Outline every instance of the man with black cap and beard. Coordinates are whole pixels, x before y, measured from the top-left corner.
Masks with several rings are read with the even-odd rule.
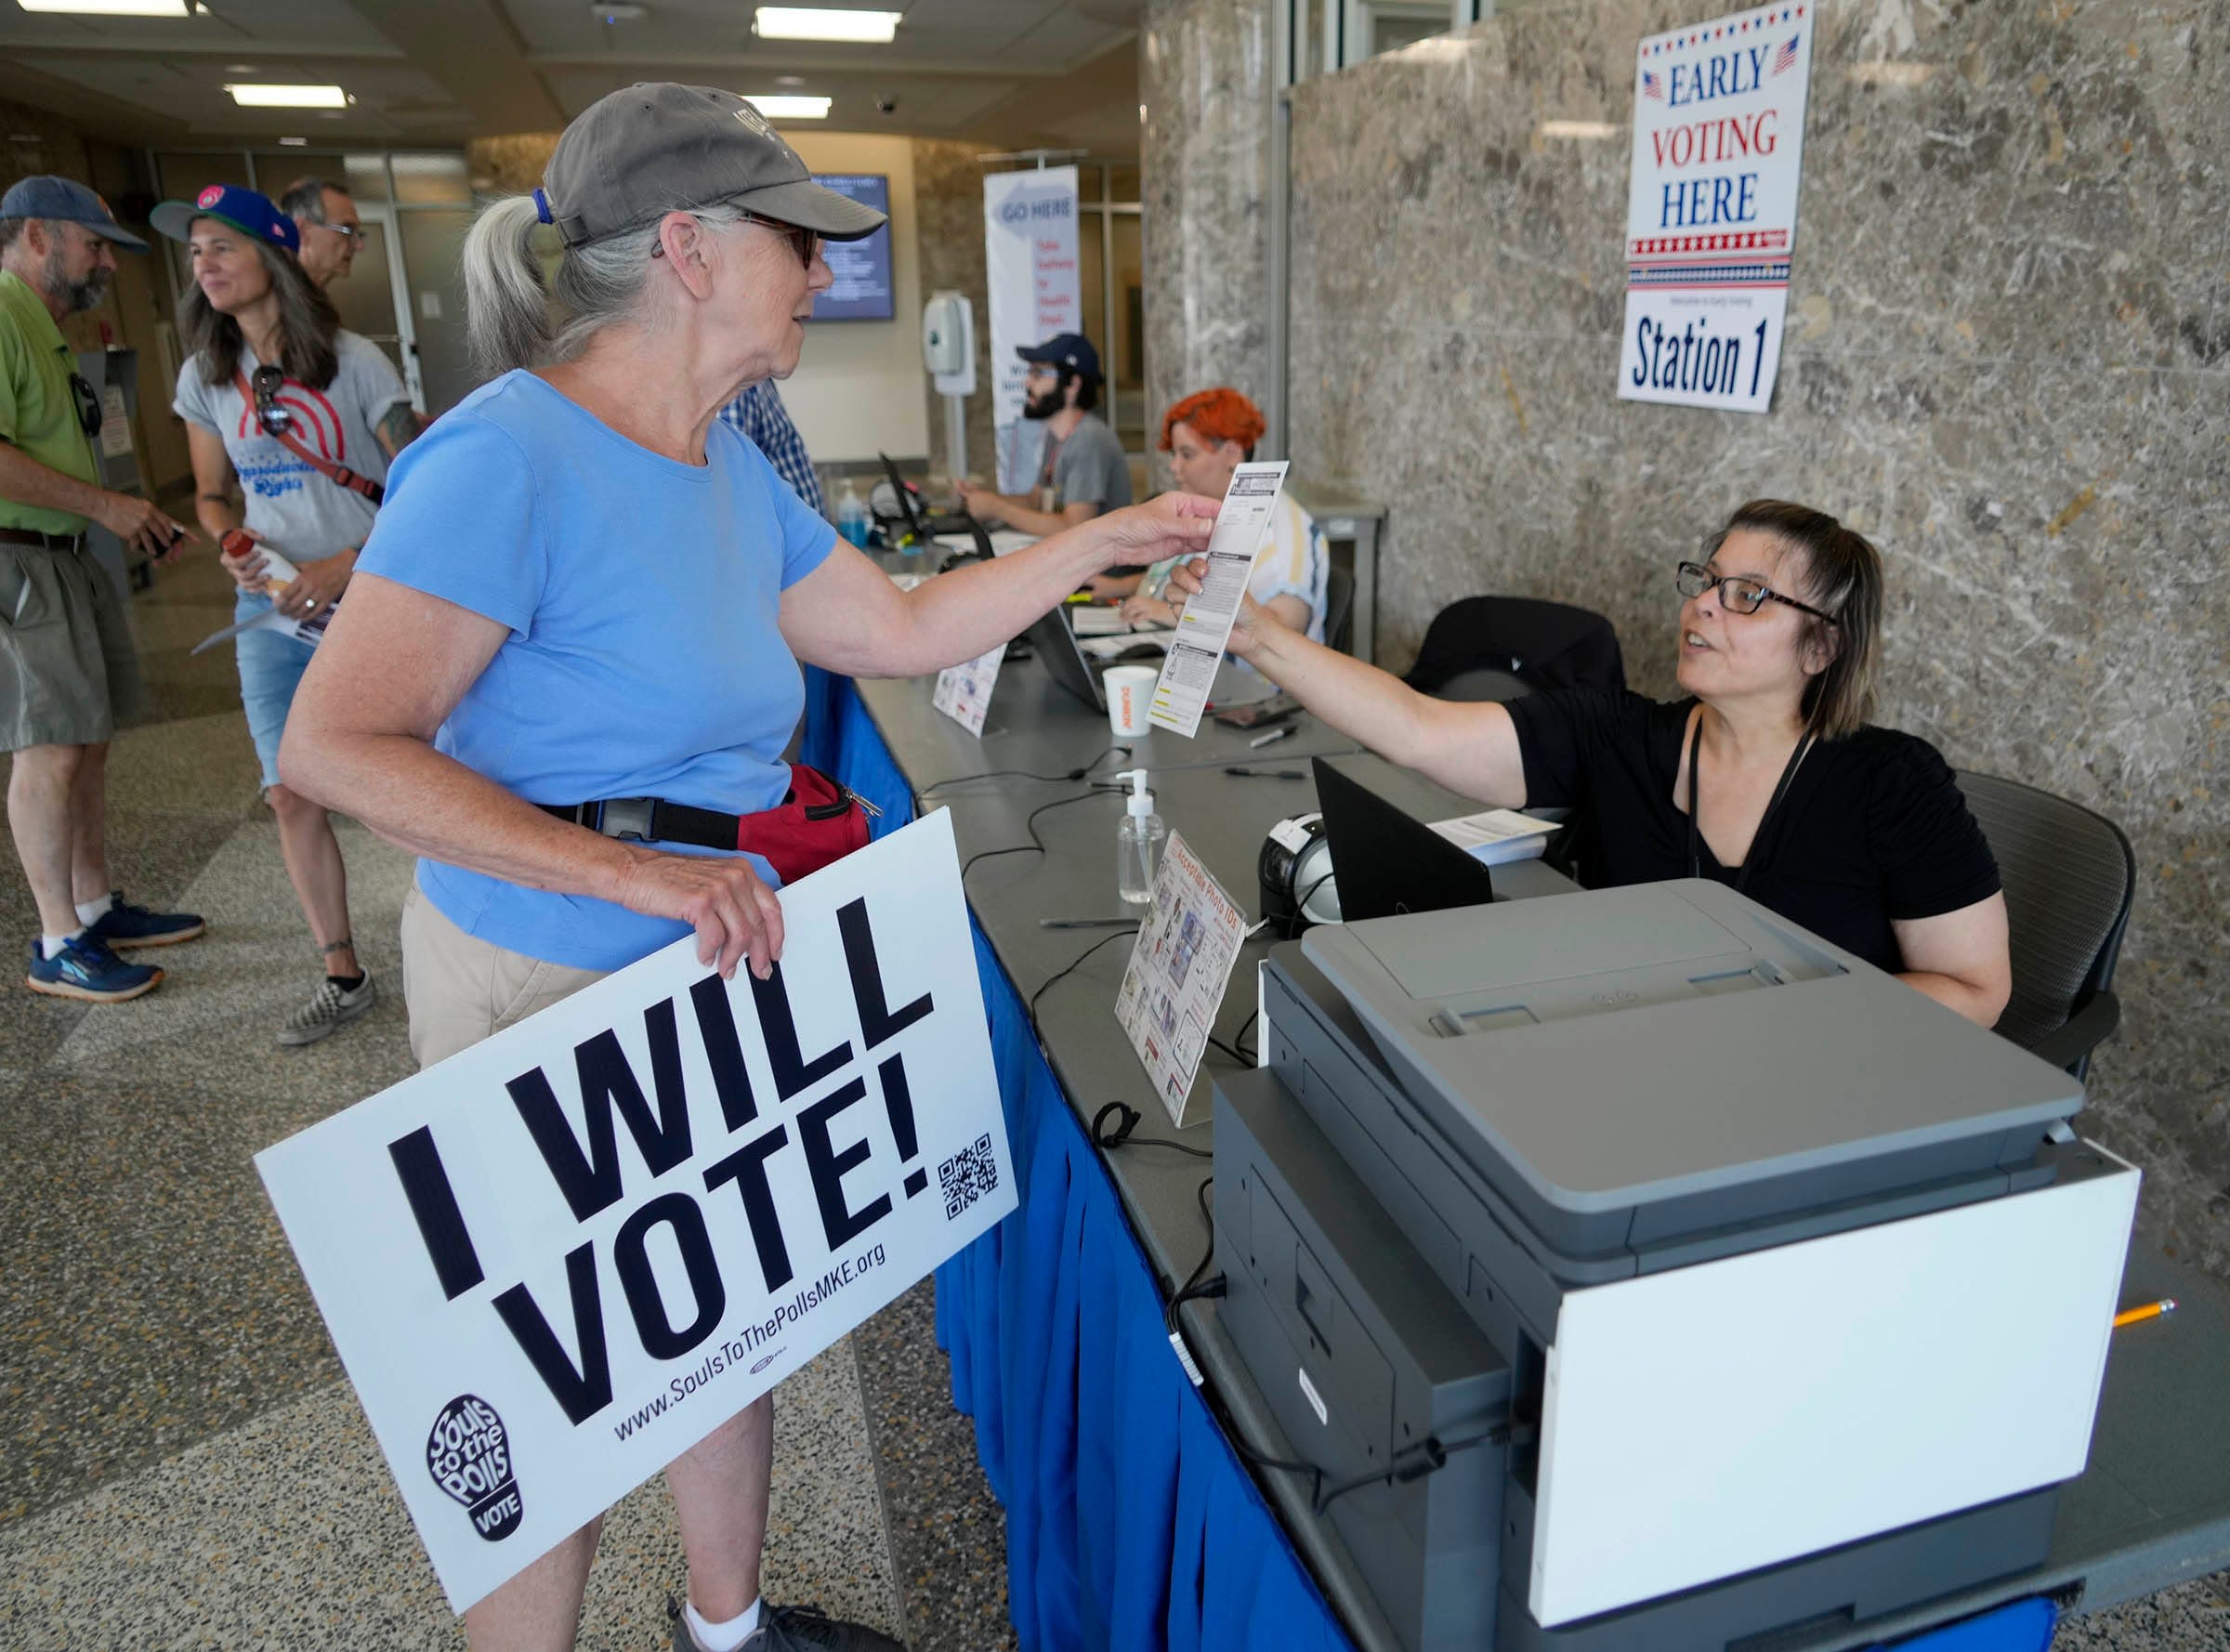
[[[976,518],[1043,537],[1133,502],[1128,463],[1118,436],[1095,412],[1104,382],[1095,347],[1081,334],[1066,334],[1017,352],[1031,368],[1025,379],[1025,418],[1045,424],[1045,438],[1029,498],[1012,497],[966,482],[958,484],[964,508]]]

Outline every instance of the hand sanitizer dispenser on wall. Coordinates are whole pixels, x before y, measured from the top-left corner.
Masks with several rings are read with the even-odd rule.
[[[932,295],[924,308],[922,334],[925,364],[945,403],[947,422],[947,471],[955,481],[966,475],[964,398],[976,391],[976,352],[972,304],[965,295],[944,289]]]

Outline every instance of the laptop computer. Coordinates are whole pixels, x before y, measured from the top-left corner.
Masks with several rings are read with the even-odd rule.
[[[935,533],[968,533],[975,539],[979,556],[989,558],[993,553],[986,529],[965,513],[939,513],[924,516],[912,490],[905,480],[895,462],[885,452],[877,454],[895,494],[900,515],[917,544],[927,550]]]
[[[1489,868],[1406,812],[1318,758],[1311,764],[1326,835],[1330,847],[1343,922],[1485,904],[1493,898]]]
[[[1032,623],[1024,635],[1056,683],[1085,703],[1104,713],[1108,705],[1100,675],[1104,667],[1086,658],[1079,646],[1065,611],[1066,604],[1056,605]]]
[[[1134,659],[1095,659],[1079,645],[1071,622],[1073,604],[1060,604],[1041,616],[1022,636],[1044,664],[1055,682],[1086,704],[1104,713],[1108,705],[1100,674],[1117,663],[1158,664],[1169,633],[1123,639]],[[1211,707],[1249,704],[1276,696],[1276,685],[1227,658],[1220,663],[1208,698]]]

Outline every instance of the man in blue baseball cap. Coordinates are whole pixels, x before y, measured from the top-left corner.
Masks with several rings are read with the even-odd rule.
[[[1043,423],[1046,431],[1030,498],[1017,498],[966,482],[957,484],[964,509],[977,519],[1043,536],[1133,503],[1128,463],[1119,438],[1095,413],[1104,381],[1096,350],[1083,335],[1067,333],[1017,352],[1030,368],[1025,379],[1024,418]]]
[[[41,920],[26,984],[41,993],[99,1003],[138,997],[162,982],[163,970],[120,959],[116,950],[170,944],[203,933],[203,919],[128,905],[111,888],[102,832],[107,741],[138,701],[140,680],[120,590],[91,555],[85,533],[93,520],[148,555],[163,557],[182,544],[186,530],[149,501],[102,489],[93,445],[102,408],[59,327],[68,315],[100,304],[116,266],[115,247],[144,251],[147,243],[121,229],[98,193],[70,178],[36,176],[0,195],[0,738],[12,758],[7,798],[9,824]]]

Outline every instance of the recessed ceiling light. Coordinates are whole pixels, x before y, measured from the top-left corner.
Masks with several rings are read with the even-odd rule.
[[[238,74],[253,74],[258,72],[256,65],[243,63],[230,63],[224,66],[224,72]]]
[[[776,77],[776,85],[787,88],[803,87],[807,83],[805,76],[794,74],[783,74]]]
[[[788,7],[759,7],[753,25],[754,33],[765,39],[826,41],[879,44],[891,43],[903,15],[899,12]]]
[[[120,17],[185,17],[190,15],[187,0],[18,0],[24,12],[91,15]]]
[[[643,20],[649,15],[649,7],[634,0],[591,0],[589,10],[597,20],[609,24]]]
[[[350,99],[338,85],[280,85],[228,83],[223,86],[240,107],[250,108],[345,109]]]
[[[745,99],[753,104],[769,120],[814,120],[826,118],[833,100],[830,97],[790,94],[744,94]]]
[[[307,147],[309,141],[306,137],[281,137],[278,140],[279,144],[284,147]]]

